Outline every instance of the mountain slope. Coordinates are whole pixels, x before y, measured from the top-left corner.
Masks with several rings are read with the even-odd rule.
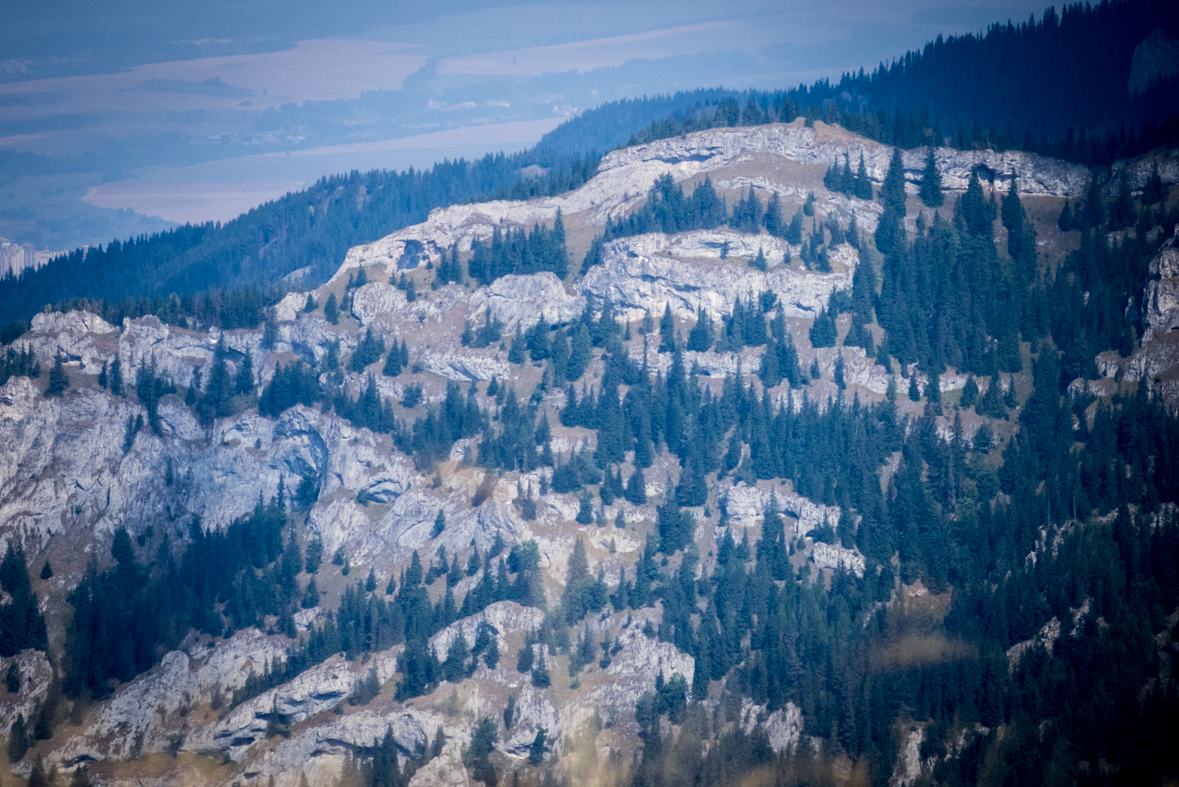
[[[705,131],[609,154],[589,182],[563,196],[451,206],[349,254],[321,288],[284,296],[267,326],[195,332],[143,316],[113,327],[90,312],[42,313],[14,344],[43,367],[13,356],[0,392],[0,520],[10,543],[22,542],[45,611],[59,685],[37,650],[11,657],[33,681],[0,699],[11,742],[17,713],[34,712],[43,734],[9,750],[21,775],[43,760],[115,785],[145,778],[260,783],[462,784],[515,772],[525,783],[592,778],[604,783],[738,782],[746,778],[843,783],[854,772],[875,783],[970,783],[1024,768],[1079,774],[1106,755],[1128,782],[1174,775],[1174,763],[1149,755],[1176,712],[1169,663],[1179,584],[1175,579],[1178,422],[1149,391],[1173,397],[1173,342],[1171,234],[1179,218],[1169,185],[1152,198],[1154,163],[1173,182],[1173,155],[1121,165],[1144,185],[1140,197],[1103,196],[1082,167],[1019,152],[930,150],[947,200],[937,213],[919,200],[928,152],[900,153],[835,127],[801,122]],[[860,162],[872,197],[826,188],[830,168]],[[1117,378],[1105,349],[1124,343],[1135,354]],[[1148,322],[1124,323],[1125,288]],[[1079,228],[1059,229],[1058,215],[1076,200]],[[1122,726],[1093,732],[1092,720],[1115,717]],[[960,307],[978,335],[959,334]]]

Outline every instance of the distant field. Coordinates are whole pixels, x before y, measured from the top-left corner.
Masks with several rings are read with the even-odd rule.
[[[34,135],[5,135],[0,143],[10,149],[54,155],[82,152],[104,135],[160,133],[160,113],[194,111],[260,112],[283,103],[354,98],[367,91],[399,89],[405,79],[426,61],[420,54],[407,54],[402,44],[376,41],[307,40],[286,51],[150,64],[115,73],[32,80],[0,84],[0,129],[34,128],[41,132]]]
[[[136,177],[92,186],[83,200],[94,207],[124,209],[178,223],[197,223],[212,220],[227,221],[262,203],[306,186],[323,176],[355,170],[425,168],[442,159],[477,158],[494,151],[510,153],[529,147],[566,118],[553,118],[457,129],[383,141],[313,148],[287,153],[273,153],[176,168],[156,168]]]

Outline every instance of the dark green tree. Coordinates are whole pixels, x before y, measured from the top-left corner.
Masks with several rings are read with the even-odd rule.
[[[934,153],[934,148],[930,146],[927,152],[927,158],[920,188],[919,196],[927,207],[936,208],[941,206],[944,202],[944,197],[942,189],[941,176]]]

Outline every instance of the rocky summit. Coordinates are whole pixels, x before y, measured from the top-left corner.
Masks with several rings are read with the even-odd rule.
[[[17,677],[0,696],[0,734],[26,736],[10,753],[13,773],[86,771],[98,784],[319,785],[353,777],[388,752],[414,787],[466,784],[543,761],[605,784],[636,762],[653,729],[682,736],[690,698],[718,731],[739,730],[775,753],[833,735],[830,709],[757,683],[773,649],[749,638],[757,600],[721,599],[729,565],[781,565],[768,585],[825,589],[881,583],[847,627],[907,613],[910,632],[864,657],[873,664],[971,649],[921,632],[922,621],[946,616],[945,569],[909,569],[904,544],[891,564],[867,534],[884,513],[870,506],[915,471],[906,436],[926,430],[932,445],[978,457],[967,490],[939,475],[956,500],[1010,500],[1014,483],[993,468],[1006,445],[1017,455],[1019,414],[1032,398],[1047,331],[957,337],[961,351],[913,334],[884,303],[900,280],[880,229],[894,220],[902,237],[975,244],[969,206],[982,205],[998,288],[1020,278],[1014,259],[1055,268],[1095,243],[1125,249],[1130,227],[1098,235],[1061,226],[1057,216],[1094,193],[1115,199],[1119,172],[1138,190],[1155,171],[1167,186],[1179,179],[1175,156],[1122,162],[1098,189],[1086,167],[1023,152],[918,148],[901,153],[833,125],[796,122],[706,130],[610,152],[587,183],[559,196],[453,205],[383,239],[351,249],[335,277],[312,292],[289,292],[256,329],[219,330],[148,315],[112,325],[89,311],[41,312],[9,349],[41,373],[11,373],[0,392],[0,535],[25,557],[48,643],[0,658],[0,671]],[[1069,396],[1084,403],[1075,430],[1101,429],[1104,403],[1133,387],[1174,409],[1179,399],[1179,252],[1158,227],[1143,227],[1157,247],[1133,288],[1144,338],[1113,350],[1096,344],[1065,358]],[[886,447],[855,489],[826,485],[801,464],[767,458],[770,421],[798,439],[870,410]],[[900,723],[887,761],[898,785],[932,774],[924,727]],[[135,599],[124,646],[85,633],[122,631],[103,620],[104,592]],[[1030,251],[1010,246],[1005,199],[1017,192],[1033,239]],[[746,615],[734,641],[702,644],[702,627]],[[1077,601],[1076,619],[1053,619],[1052,642],[1078,636],[1090,612]],[[693,452],[712,411],[724,426],[708,453]],[[933,166],[946,201],[930,208],[920,196]],[[990,731],[982,720],[961,729],[955,753]],[[1043,631],[998,659],[1031,659]],[[191,610],[176,631],[159,619],[162,608]],[[1027,560],[1053,552],[1054,530],[1045,530]],[[833,186],[845,166],[861,190]],[[965,279],[941,283],[946,294],[972,286]],[[900,188],[901,215],[882,194]]]

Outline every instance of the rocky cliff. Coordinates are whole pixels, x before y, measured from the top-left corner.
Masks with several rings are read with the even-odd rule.
[[[336,411],[298,405],[271,419],[246,402],[235,415],[202,422],[180,393],[222,357],[234,375],[249,356],[259,385],[269,383],[281,363],[320,364],[336,343],[346,357],[368,332],[408,344],[410,368],[396,379],[382,376],[379,367],[339,374],[343,390],[358,395],[371,372],[381,396],[397,402],[417,383],[427,404],[444,400],[448,382],[499,381],[527,397],[542,375],[539,365],[509,363],[506,338],[539,322],[568,323],[590,304],[609,303],[628,328],[624,347],[636,360],[645,356],[639,321],[669,309],[681,329],[703,312],[717,319],[769,292],[782,306],[803,367],[819,372],[803,389],[777,388],[777,401],[878,399],[901,378],[856,347],[811,348],[806,332],[836,292],[850,289],[857,267],[881,261],[844,243],[830,250],[830,273],[809,270],[797,261],[801,250],[774,236],[721,229],[620,238],[604,245],[601,264],[565,283],[550,273],[503,276],[488,287],[428,286],[443,251],[490,239],[496,229],[552,222],[559,213],[582,241],[642,204],[655,178],[669,173],[678,182],[710,176],[733,201],[747,190],[779,194],[790,213],[815,191],[816,222],[831,217],[872,229],[880,205],[829,193],[819,185],[825,167],[863,156],[871,179],[882,181],[892,150],[827,126],[799,123],[706,131],[611,153],[591,181],[569,194],[526,202],[492,202],[434,210],[426,222],[350,251],[338,274],[313,296],[341,295],[347,311],[338,325],[303,309],[308,293],[290,293],[274,310],[274,337],[258,330],[197,332],[141,317],[115,327],[86,312],[40,314],[14,348],[31,351],[45,368],[63,358],[72,385],[63,397],[45,397],[45,378],[12,377],[0,390],[0,535],[52,560],[57,574],[37,586],[49,602],[51,643],[60,652],[69,592],[92,559],[105,563],[116,529],[177,548],[187,540],[192,515],[220,530],[284,488],[311,480],[314,500],[291,516],[301,540],[320,539],[328,556],[342,549],[356,578],[371,572],[381,588],[400,575],[416,552],[427,566],[439,549],[466,560],[473,550],[536,541],[548,604],[558,603],[577,539],[585,541],[589,570],[615,588],[620,568],[631,570],[654,526],[656,504],[680,471],[674,457],[660,456],[648,473],[648,504],[615,501],[600,512],[608,523],[621,515],[625,528],[577,525],[578,497],[546,489],[550,470],[493,475],[471,461],[472,440],[458,441],[447,460],[423,472],[387,435],[356,427]],[[559,755],[589,723],[600,731],[595,744],[601,757],[630,757],[636,748],[635,704],[660,676],[694,679],[694,658],[652,635],[661,618],[660,606],[590,616],[590,630],[615,644],[607,666],[592,665],[574,681],[562,674],[569,657],[548,652],[554,685],[537,688],[513,664],[528,635],[544,622],[542,610],[500,601],[434,634],[431,644],[440,656],[460,633],[470,643],[481,620],[493,626],[502,662],[409,701],[395,700],[397,645],[363,663],[337,655],[230,708],[226,698],[293,645],[273,622],[220,639],[191,635],[149,670],[89,707],[78,701],[73,717],[36,751],[65,772],[90,763],[108,784],[132,783],[145,757],[171,757],[173,776],[196,761],[208,782],[289,786],[334,780],[349,759],[391,731],[404,760],[424,750],[441,730],[448,742],[414,777],[414,785],[466,784],[461,752],[481,717],[501,718],[509,694],[515,698],[516,721],[496,746],[504,757],[523,758],[542,727]],[[845,512],[804,498],[785,485],[724,479],[696,509],[695,545],[707,564],[722,533],[721,508],[735,532],[756,541],[767,506],[777,504],[815,577],[866,571],[863,554],[813,537]],[[1080,167],[1027,154],[935,149],[946,189],[963,189],[972,171],[981,171],[1001,189],[1014,171],[1028,195],[1076,198],[1086,191],[1090,174]],[[1161,377],[1179,361],[1179,253],[1168,247],[1152,264],[1146,295],[1149,342],[1131,359],[1098,359],[1106,375]],[[159,400],[157,428],[129,428],[149,411],[135,396],[116,396],[95,382],[117,359],[133,384],[132,370],[149,365],[179,387]],[[16,694],[0,696],[0,724],[31,717],[49,689],[52,671],[43,654],[28,650],[17,657],[26,680]],[[764,727],[775,750],[798,744],[804,719],[795,705],[773,711],[747,703],[740,715],[744,728]],[[686,353],[685,360],[703,379],[756,371],[762,350]],[[559,426],[565,393],[550,389],[535,400],[552,425],[556,453],[592,447],[587,431]],[[475,348],[459,341],[465,324],[499,321],[506,339]],[[370,703],[354,708],[345,701],[372,671],[383,688]],[[903,155],[909,185],[919,181],[927,152],[917,149]],[[350,580],[323,577],[323,608],[336,601]],[[521,489],[537,490],[537,515],[525,520],[517,497]],[[904,742],[905,773],[916,774],[917,733]],[[651,370],[668,370],[672,356],[645,347]],[[298,631],[307,631],[323,613],[318,606],[298,614]],[[490,418],[497,406],[484,384],[473,396]],[[967,379],[950,371],[939,382],[946,393],[963,388]],[[363,266],[369,283],[347,292],[344,283]],[[418,296],[411,300],[396,277],[417,276]],[[472,575],[453,586],[458,600],[476,584]],[[713,686],[704,704],[715,712],[723,689]],[[600,379],[604,361],[594,358],[585,381]],[[748,265],[760,251],[768,261],[764,272]],[[284,735],[274,734],[273,714],[285,719]],[[14,766],[29,774],[32,754]],[[1020,375],[1004,375],[1002,385],[1016,386]],[[901,414],[920,407],[900,398]],[[440,510],[447,527],[433,531]]]

